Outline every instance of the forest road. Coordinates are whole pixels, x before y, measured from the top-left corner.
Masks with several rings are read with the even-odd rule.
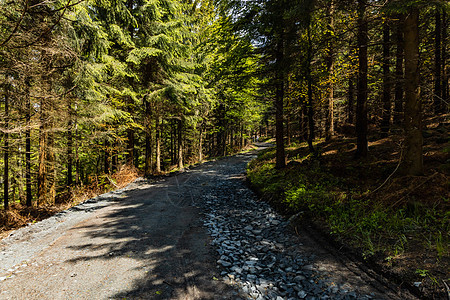
[[[244,174],[247,163],[256,156],[256,151],[205,163],[183,173],[155,182],[140,179],[123,189],[104,194],[50,218],[15,231],[8,237],[0,241],[0,299],[304,299],[406,299],[380,287],[376,288],[360,275],[350,271],[325,250],[305,235],[296,235],[288,229],[288,222],[278,215],[265,202],[260,202],[244,183]],[[260,143],[260,149],[268,146]]]
[[[201,222],[201,209],[195,205],[202,191],[202,185],[208,185],[210,177],[221,176],[216,162],[208,162],[185,172],[153,183],[140,179],[124,189],[103,195],[51,218],[16,231],[0,242],[0,299],[233,299],[234,289],[217,278],[216,256],[206,229]],[[249,161],[249,155],[226,160],[228,165]],[[203,183],[199,186],[190,184],[193,178]]]

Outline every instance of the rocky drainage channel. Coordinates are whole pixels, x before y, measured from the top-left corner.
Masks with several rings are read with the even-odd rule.
[[[238,287],[241,297],[245,299],[345,299],[389,299],[377,292],[363,292],[346,282],[336,283],[334,279],[328,276],[328,272],[321,267],[317,267],[314,263],[316,256],[312,253],[302,253],[297,250],[299,243],[295,235],[288,227],[288,222],[274,212],[268,204],[258,200],[252,191],[246,187],[242,177],[237,176],[246,165],[238,165],[230,166],[224,163],[221,175],[214,184],[209,183],[209,189],[204,189],[203,200],[196,204],[201,206],[205,212],[203,221],[213,239],[213,244],[220,257],[217,262],[223,280]]]

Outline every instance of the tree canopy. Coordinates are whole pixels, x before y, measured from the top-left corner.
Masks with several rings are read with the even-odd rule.
[[[4,206],[8,208],[9,196],[28,205],[51,203],[75,186],[87,184],[116,171],[123,165],[139,169],[147,176],[177,169],[204,159],[234,153],[259,137],[273,134],[276,138],[276,165],[280,170],[286,166],[285,147],[293,140],[306,141],[313,155],[321,155],[314,143],[321,138],[330,140],[346,131],[357,138],[356,158],[369,156],[367,135],[377,127],[386,135],[393,131],[404,130],[403,174],[420,175],[423,169],[422,118],[449,111],[448,58],[448,5],[447,1],[305,0],[292,1],[278,0],[238,1],[226,0],[85,0],[28,0],[0,2],[0,54],[2,158],[1,162]]]

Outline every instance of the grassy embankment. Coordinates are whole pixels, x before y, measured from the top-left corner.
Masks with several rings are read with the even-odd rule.
[[[329,143],[319,142],[316,146],[320,153],[319,158],[310,155],[306,144],[291,145],[287,148],[288,164],[285,170],[275,170],[275,149],[272,148],[262,152],[248,167],[248,178],[261,195],[282,213],[287,216],[302,212],[302,219],[317,225],[321,231],[338,243],[348,246],[362,258],[413,287],[415,282],[419,290],[429,297],[446,295],[448,291],[445,282],[449,281],[449,266],[450,175],[450,149],[448,133],[449,127],[439,125],[425,132],[425,175],[420,177],[400,176],[397,168],[402,148],[397,142],[399,137],[381,139],[373,138],[370,144],[369,158],[365,160],[354,160],[355,140],[340,137]]]

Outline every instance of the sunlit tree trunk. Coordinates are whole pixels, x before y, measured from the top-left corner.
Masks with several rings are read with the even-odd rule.
[[[198,152],[199,162],[203,162],[203,128],[204,127],[200,126],[199,133],[199,148]]]
[[[155,167],[155,171],[157,174],[161,173],[161,131],[160,118],[158,115],[155,120],[155,126],[156,134],[155,132],[156,152],[156,157],[155,161],[156,165]]]
[[[144,172],[144,176],[147,177],[151,175],[152,171],[152,155],[151,142],[152,144],[151,132],[150,121],[151,109],[149,101],[145,98],[144,100],[145,108],[145,121],[144,119],[145,127],[145,157]]]
[[[132,166],[133,166],[134,162],[135,146],[134,128],[128,128],[127,131],[128,142],[127,146],[127,150],[126,161],[127,165]]]
[[[47,174],[46,156],[48,139],[47,135],[48,135],[46,123],[47,123],[46,107],[44,99],[41,99],[39,108],[40,112],[39,138],[39,148],[38,169],[37,182],[38,186],[37,195],[39,205],[44,204],[46,199]]]
[[[4,179],[4,209],[7,210],[9,209],[9,150],[10,152],[9,143],[9,107],[9,95],[7,90],[6,89],[4,96],[5,105],[4,103],[5,115],[5,130],[3,138],[4,138],[4,176],[3,181]]]
[[[31,208],[32,204],[32,197],[31,174],[31,107],[30,90],[29,92],[30,84],[30,80],[29,76],[26,80],[26,111],[25,116],[26,120],[25,139],[25,160],[26,168],[25,172],[26,184],[26,205]]]
[[[405,151],[402,166],[404,173],[408,175],[421,175],[423,172],[423,148],[422,125],[422,110],[420,97],[419,76],[419,12],[418,8],[411,8],[405,20],[404,34],[405,44],[405,111],[404,120],[405,142]]]
[[[82,173],[81,166],[79,156],[78,142],[80,139],[79,134],[80,136],[80,134],[76,125],[77,123],[77,115],[75,111],[74,115],[75,133],[74,151],[75,149],[75,183],[76,185],[80,185],[81,181],[81,171]]]
[[[328,89],[328,100],[326,106],[325,136],[326,141],[331,140],[334,134],[334,74],[333,76],[334,68],[334,38],[333,40],[334,32],[334,1],[332,0],[330,4],[329,13],[329,20],[327,37],[328,41],[327,46],[327,55],[326,59],[329,84]]]
[[[73,183],[73,125],[72,114],[73,116],[72,109],[72,102],[70,96],[69,96],[67,100],[67,111],[68,115],[67,134],[67,185],[70,187]]]
[[[312,88],[312,76],[311,72],[312,52],[311,29],[309,24],[307,31],[308,38],[307,61],[307,82],[308,88],[307,95],[308,99],[307,104],[308,131],[308,136],[307,141],[310,153],[315,153],[315,148],[314,150],[313,142],[315,138],[314,121],[313,95]]]
[[[356,127],[357,143],[356,158],[362,158],[367,156],[368,152],[367,129],[368,124],[367,115],[367,98],[368,94],[367,85],[368,60],[367,57],[368,29],[366,10],[367,0],[358,0],[358,34],[357,38],[358,44],[358,51],[359,63],[357,96],[356,119]]]
[[[183,122],[181,118],[179,119],[178,120],[178,168],[179,170],[183,170],[184,169],[183,160],[183,148],[182,144]]]
[[[53,117],[50,117],[49,129],[48,138],[48,144],[46,161],[48,165],[48,172],[47,179],[48,185],[47,189],[48,195],[47,200],[47,204],[53,205],[55,203],[56,193],[56,169],[55,165],[56,161],[55,148],[55,138],[53,130],[54,126]]]

